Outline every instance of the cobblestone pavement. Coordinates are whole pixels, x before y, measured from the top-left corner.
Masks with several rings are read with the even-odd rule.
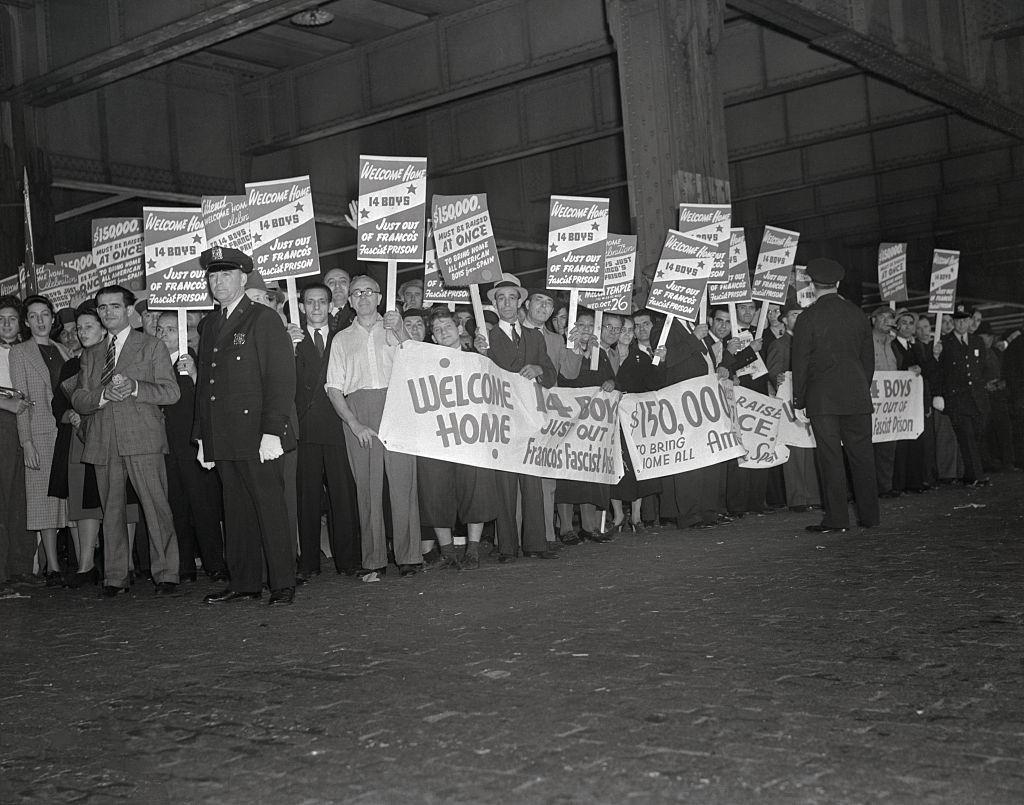
[[[104,601],[94,591],[27,588],[30,598],[0,601],[0,802],[279,803],[589,802],[812,803],[1019,803],[1024,801],[1024,557],[1021,525],[1024,476],[1003,474],[986,490],[947,489],[885,502],[882,528],[821,536],[802,530],[817,517],[783,512],[705,531],[660,530],[565,550],[558,561],[522,560],[511,567],[488,562],[476,572],[436,571],[369,585],[331,573],[300,589],[291,609],[249,603],[210,608],[200,602],[212,583],[187,584],[178,598],[157,598],[143,585],[131,595]]]

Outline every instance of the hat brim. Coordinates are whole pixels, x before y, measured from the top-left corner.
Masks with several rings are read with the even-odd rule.
[[[204,271],[208,274],[215,271],[232,270],[239,270],[246,274],[250,274],[253,270],[253,265],[241,265],[231,262],[222,261],[218,262],[212,262],[207,265]]]
[[[498,287],[494,287],[487,291],[486,297],[491,304],[495,304],[494,300],[494,296],[497,291],[506,288],[515,288],[518,292],[520,305],[526,301],[528,297],[528,293],[526,289],[512,285],[503,285]]]

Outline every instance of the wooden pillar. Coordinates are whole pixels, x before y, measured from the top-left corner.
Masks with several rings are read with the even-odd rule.
[[[679,202],[725,202],[729,200],[728,166],[723,102],[716,67],[716,53],[723,31],[723,0],[605,0],[608,20],[617,55],[631,213],[638,240],[636,302],[643,304],[668,230],[677,226]]]

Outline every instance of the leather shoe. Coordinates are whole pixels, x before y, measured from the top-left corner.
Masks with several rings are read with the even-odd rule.
[[[806,531],[814,533],[845,533],[848,529],[844,527],[835,527],[822,524],[813,524],[805,527]]]
[[[612,537],[606,533],[588,532],[590,531],[580,530],[579,535],[582,540],[601,544],[613,541]]]
[[[218,593],[208,594],[204,599],[205,603],[210,604],[221,604],[241,600],[259,600],[261,597],[261,592],[238,592],[230,589],[226,589]]]
[[[499,554],[498,562],[503,564],[510,563],[514,563],[517,558],[514,554]]]
[[[120,587],[109,585],[104,585],[102,589],[102,596],[108,598],[113,598],[119,595],[126,594],[129,592],[129,588],[125,587]]]
[[[218,570],[210,574],[209,577],[211,581],[221,583],[225,583],[229,581],[229,574],[224,570]]]
[[[296,573],[295,577],[296,585],[301,585],[306,583],[316,577],[321,575],[321,571],[301,571]]]
[[[271,592],[269,599],[269,606],[280,605],[289,605],[293,603],[295,587],[286,587]]]
[[[789,506],[789,511],[797,513],[805,513],[811,510],[809,505],[796,505],[794,506]]]
[[[555,559],[559,558],[558,553],[550,550],[543,550],[541,551],[524,551],[524,556],[529,558],[550,559]]]
[[[154,591],[156,595],[174,595],[177,591],[178,583],[168,582],[160,582],[156,584]]]
[[[557,539],[564,545],[574,546],[579,544],[581,540],[577,533],[573,531],[564,534],[560,534]]]
[[[419,565],[404,564],[399,566],[400,576],[403,578],[415,575],[419,572]]]

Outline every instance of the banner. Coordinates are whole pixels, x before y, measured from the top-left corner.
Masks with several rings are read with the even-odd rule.
[[[637,241],[637,236],[616,234],[609,233],[606,247],[605,268],[604,272],[605,284],[603,290],[580,292],[580,302],[593,310],[599,310],[618,314],[627,315],[631,312]]]
[[[679,208],[679,225],[678,230],[684,237],[710,244],[714,249],[711,270],[707,284],[720,284],[726,282],[727,278],[731,228],[731,204],[702,204],[680,203]]]
[[[752,300],[751,291],[749,269],[744,230],[740,228],[732,228],[730,234],[730,241],[727,265],[727,272],[725,280],[722,284],[708,286],[708,300],[710,305],[722,305],[732,302],[746,302]]]
[[[319,274],[320,267],[310,183],[308,175],[293,178],[245,184],[252,243],[252,257],[254,265],[266,282]]]
[[[211,309],[214,301],[209,296],[205,270],[199,265],[199,255],[207,248],[201,208],[165,208],[143,207],[146,274],[149,291],[148,302],[150,309],[174,309],[178,308]]]
[[[809,420],[805,415],[801,417],[797,415],[792,403],[793,396],[792,379],[792,372],[788,371],[784,373],[784,379],[777,389],[776,397],[782,405],[782,416],[779,426],[779,441],[785,445],[801,448],[815,448],[816,444]]]
[[[874,406],[872,421],[873,430],[872,443],[916,439],[924,430],[923,378],[908,371],[875,371],[871,382],[871,395]]]
[[[739,467],[751,469],[760,469],[779,466],[789,459],[789,450],[779,439],[781,420],[783,416],[783,403],[779,400],[737,385],[732,385],[731,392],[733,400],[734,424],[747,454],[738,460]]]
[[[458,304],[469,304],[471,300],[468,289],[464,287],[452,287],[445,284],[438,267],[432,232],[431,220],[426,220],[426,241],[424,270],[423,305],[446,304],[450,302]]]
[[[622,428],[637,479],[659,478],[745,456],[745,449],[733,430],[732,411],[727,388],[713,376],[708,375],[679,383],[655,392],[625,395],[620,406]]]
[[[462,196],[433,196],[432,203],[433,240],[437,262],[446,285],[464,287],[472,284],[491,283],[500,280],[501,268],[488,210],[486,193]]]
[[[713,260],[713,249],[706,244],[688,239],[675,230],[669,230],[653,279],[648,297],[647,308],[675,316],[691,322],[696,321],[703,298]]]
[[[930,287],[928,312],[950,314],[954,312],[960,252],[958,251],[935,249],[933,253],[933,260]]]
[[[97,271],[96,288],[115,284],[119,284],[132,290],[141,290],[145,288],[145,271],[143,265],[143,220],[139,218],[106,218],[92,220],[92,252],[94,264]]]
[[[812,281],[806,271],[806,266],[794,266],[792,283],[796,296],[797,302],[802,309],[808,307],[816,301],[816,295]]]
[[[881,300],[887,302],[902,302],[908,300],[906,273],[907,243],[880,243],[878,251],[878,285]]]
[[[208,248],[215,246],[227,247],[237,249],[247,254],[252,255],[252,240],[249,222],[249,211],[247,195],[225,195],[223,196],[202,196],[201,205]]]
[[[787,287],[793,270],[800,233],[766,225],[764,232],[753,279],[751,294],[755,300],[783,305],[786,301]]]
[[[357,238],[358,246],[357,259],[375,261],[423,262],[424,256],[427,161],[425,157],[360,156],[359,190]]]
[[[53,263],[37,266],[37,280],[40,293],[48,297],[57,310],[68,307],[75,308],[84,301],[92,297],[99,288],[92,252],[75,252],[55,255]]]
[[[603,289],[609,212],[609,200],[605,198],[551,196],[550,206],[546,285],[548,289],[590,290]]]
[[[430,344],[406,341],[396,353],[379,435],[384,447],[397,452],[542,477],[615,484],[623,475],[618,418],[620,392],[602,392],[598,387],[573,389],[545,389],[538,383],[501,369],[484,356]]]

